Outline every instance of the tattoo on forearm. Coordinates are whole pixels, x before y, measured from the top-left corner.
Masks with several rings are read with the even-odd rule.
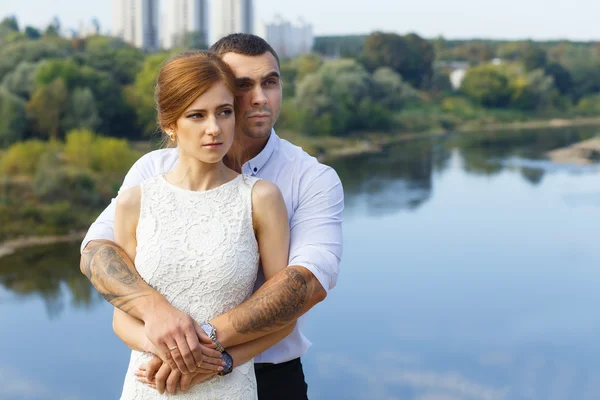
[[[277,326],[284,326],[292,322],[304,308],[310,297],[311,291],[306,279],[300,271],[287,267],[281,277],[274,277],[275,281],[264,287],[237,309],[232,310],[230,317],[234,328],[240,333],[244,334],[252,332],[257,332]]]
[[[127,286],[135,285],[139,278],[129,268],[126,262],[129,259],[121,248],[105,246],[99,250],[97,254],[92,261],[92,269],[94,270],[103,269],[109,277],[118,281]]]
[[[82,253],[81,262],[81,270],[88,278],[97,291],[111,304],[125,312],[130,312],[132,308],[132,302],[141,298],[149,296],[148,289],[143,281],[139,276],[128,256],[121,248],[109,242],[91,242]]]

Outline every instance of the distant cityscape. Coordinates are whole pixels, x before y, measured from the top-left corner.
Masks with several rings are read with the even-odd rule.
[[[112,29],[110,34],[136,47],[147,51],[166,50],[190,44],[186,41],[192,40],[194,44],[209,46],[222,37],[234,32],[253,33],[262,37],[270,43],[282,58],[291,58],[311,51],[314,43],[313,25],[301,18],[296,21],[290,21],[277,14],[272,21],[262,21],[255,23],[254,1],[250,0],[161,0],[168,2],[161,13],[160,0],[112,0]],[[100,34],[100,26],[95,19],[88,24],[80,24],[79,29],[70,31],[70,36],[83,37]]]

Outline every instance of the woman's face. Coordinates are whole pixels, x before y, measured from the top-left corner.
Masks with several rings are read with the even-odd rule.
[[[177,121],[175,131],[177,139],[177,143],[181,156],[192,157],[204,163],[215,163],[220,162],[232,146],[235,132],[234,97],[223,81],[212,86],[207,92],[197,98],[183,113]]]

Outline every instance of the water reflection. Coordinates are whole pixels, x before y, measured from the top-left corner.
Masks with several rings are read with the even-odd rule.
[[[556,167],[556,164],[548,162],[538,162],[546,159],[546,153],[557,148],[568,146],[579,141],[591,138],[598,133],[598,129],[585,127],[565,129],[520,131],[500,131],[471,133],[456,135],[449,142],[449,146],[459,149],[464,162],[464,170],[468,173],[489,176],[496,175],[511,165],[510,161],[529,160],[529,166],[519,167],[520,172],[524,179],[533,185],[540,184],[546,171],[545,167]]]
[[[426,400],[592,400],[600,399],[600,347],[597,340],[600,324],[594,305],[598,303],[598,225],[590,222],[600,219],[600,192],[597,185],[598,167],[561,166],[544,159],[547,151],[595,135],[594,129],[572,131],[532,132],[525,138],[513,133],[495,133],[399,143],[378,154],[364,155],[333,163],[343,181],[346,194],[345,251],[339,283],[324,305],[315,308],[303,328],[314,346],[304,359],[311,399]],[[129,354],[111,331],[111,306],[98,296],[80,272],[78,243],[38,247],[0,259],[0,354],[0,399],[65,398],[105,399],[117,397]],[[377,339],[375,345],[363,344],[367,334]],[[25,358],[21,346],[29,345]],[[75,307],[85,312],[68,312]]]
[[[59,244],[36,247],[20,251],[0,259],[0,285],[18,298],[35,297],[39,296],[43,299],[49,318],[58,318],[64,309],[68,298],[70,299],[69,304],[75,308],[89,307],[96,301],[102,300],[100,296],[91,286],[88,280],[79,270],[79,243],[66,244]]]
[[[351,209],[361,205],[369,215],[383,215],[403,209],[415,209],[424,203],[430,198],[432,189],[432,175],[435,169],[444,169],[450,157],[450,151],[443,140],[434,140],[422,139],[398,144],[388,147],[381,153],[357,156],[339,160],[332,164],[340,176],[343,183],[346,196],[346,203]]]
[[[349,213],[356,209],[369,215],[385,215],[401,210],[414,210],[426,203],[431,198],[433,189],[432,178],[433,174],[442,174],[448,169],[451,156],[455,151],[461,161],[462,168],[468,175],[494,176],[508,169],[515,169],[525,181],[535,186],[541,183],[546,173],[558,170],[568,170],[575,173],[594,170],[596,167],[561,166],[548,161],[545,154],[551,150],[569,145],[592,137],[599,133],[597,128],[572,128],[570,129],[518,131],[500,131],[459,134],[442,138],[417,140],[395,144],[387,148],[381,153],[355,156],[335,161],[332,165],[341,177],[346,195],[346,202]]]

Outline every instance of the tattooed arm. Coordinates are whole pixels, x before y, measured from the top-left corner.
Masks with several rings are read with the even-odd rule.
[[[275,273],[269,278],[265,270],[266,283],[243,304],[211,321],[217,330],[218,340],[226,347],[237,345],[276,332],[294,322],[317,304],[325,299],[328,291],[335,286],[342,252],[342,232],[343,190],[339,178],[333,169],[320,165],[315,170],[315,175],[308,177],[306,185],[301,185],[298,189],[302,194],[299,205],[291,219],[290,228],[290,250],[288,267]]]
[[[151,157],[155,156],[165,163],[165,149],[146,155],[136,162],[125,178],[118,200],[113,200],[90,229],[83,244],[80,266],[82,273],[86,275],[97,291],[114,306],[125,313],[127,317],[136,318],[144,322],[144,330],[147,337],[172,367],[185,373],[194,371],[201,360],[220,359],[220,354],[214,350],[214,345],[194,320],[188,315],[170,305],[165,298],[148,285],[138,274],[128,252],[109,239],[114,239],[114,225],[129,220],[129,227],[136,225],[139,212],[139,205],[132,201],[135,206],[128,210],[126,197],[129,190],[154,174]],[[116,203],[121,202],[121,211],[117,217]],[[179,349],[171,353],[168,349],[176,345]]]

